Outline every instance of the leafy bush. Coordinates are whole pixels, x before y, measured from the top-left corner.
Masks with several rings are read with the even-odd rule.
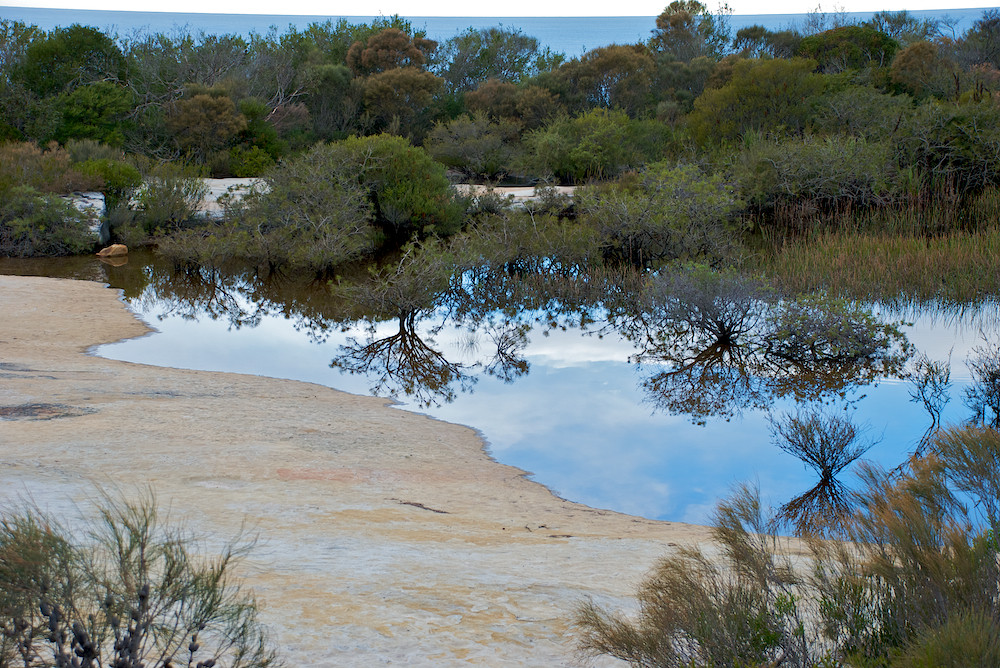
[[[805,37],[800,42],[797,54],[817,61],[822,72],[833,73],[851,69],[860,69],[866,67],[888,67],[900,46],[898,42],[876,28],[858,25],[846,25]]]
[[[576,201],[580,221],[594,227],[608,257],[631,262],[641,266],[679,258],[716,257],[724,253],[731,236],[730,217],[742,205],[731,187],[718,175],[706,176],[696,167],[688,165],[674,167],[664,163],[657,163],[618,182],[577,190]]]
[[[80,173],[99,177],[104,183],[103,189],[106,196],[106,207],[110,209],[122,202],[127,201],[138,187],[142,184],[142,176],[139,170],[133,166],[120,160],[102,158],[100,159],[91,159],[76,165],[76,168]]]
[[[886,143],[833,135],[821,139],[808,135],[800,139],[762,139],[755,135],[745,138],[742,150],[734,156],[733,172],[743,194],[749,202],[759,207],[769,209],[806,202],[823,207],[839,204],[861,207],[888,204],[898,192],[899,174],[892,147]]]
[[[256,615],[257,604],[232,578],[233,567],[248,546],[233,540],[215,559],[201,559],[192,554],[193,540],[182,531],[163,524],[151,495],[135,503],[105,500],[97,516],[82,531],[65,527],[57,519],[32,507],[0,517],[0,666],[149,666],[163,668],[173,665],[261,668],[278,664]]]
[[[137,245],[148,242],[151,236],[166,233],[183,227],[195,217],[207,191],[207,186],[198,178],[188,175],[182,167],[166,163],[155,168],[135,191],[129,205],[133,215],[126,216],[112,232],[129,245]]]
[[[409,143],[406,138],[384,135],[350,138],[334,145],[345,151],[352,163],[359,185],[370,194],[377,221],[384,226],[389,234],[405,239],[418,235],[434,234],[447,237],[457,231],[461,225],[462,207],[453,199],[453,192],[442,165],[434,161],[426,151]]]
[[[18,257],[64,255],[80,253],[92,249],[96,240],[88,227],[87,217],[68,202],[55,195],[40,193],[27,185],[0,189],[0,255]]]
[[[694,101],[694,108],[688,119],[688,126],[694,138],[701,144],[736,139],[748,131],[798,133],[805,127],[812,112],[811,99],[823,93],[828,84],[821,75],[815,74],[816,61],[799,58],[788,59],[756,60],[739,60],[734,63],[729,81],[720,87],[707,89]]]
[[[656,121],[639,121],[630,119],[624,111],[597,108],[573,118],[562,117],[554,120],[544,127],[528,134],[525,139],[527,165],[540,176],[553,175],[565,182],[578,182],[590,179],[613,178],[646,162],[662,158],[673,135],[667,126]]]
[[[475,178],[497,179],[511,173],[519,155],[520,126],[508,119],[490,120],[482,111],[470,117],[464,116],[445,123],[438,123],[424,141],[424,147],[432,157],[449,167],[460,171],[467,176]]]

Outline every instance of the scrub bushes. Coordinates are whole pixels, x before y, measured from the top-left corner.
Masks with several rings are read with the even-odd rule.
[[[1000,652],[1000,568],[996,536],[1000,528],[1000,434],[995,429],[970,427],[945,430],[933,439],[928,457],[913,460],[901,473],[888,473],[871,466],[862,468],[863,488],[853,496],[853,510],[841,519],[832,540],[808,540],[811,568],[796,567],[787,543],[777,535],[780,527],[763,511],[756,491],[745,487],[719,506],[713,522],[718,552],[683,547],[661,561],[639,589],[639,615],[634,620],[587,602],[577,612],[581,648],[590,655],[609,654],[637,666],[739,665],[854,666],[995,666]]]

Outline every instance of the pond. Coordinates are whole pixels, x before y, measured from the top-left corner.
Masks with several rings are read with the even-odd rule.
[[[758,484],[765,499],[777,507],[815,487],[819,470],[775,445],[773,418],[818,407],[824,416],[850,420],[860,431],[858,442],[875,443],[863,456],[889,468],[903,462],[932,424],[931,414],[911,396],[916,384],[904,375],[921,355],[950,367],[950,386],[941,424],[961,423],[971,416],[963,398],[972,378],[966,361],[999,339],[1000,310],[995,302],[963,307],[870,308],[878,323],[899,323],[908,343],[893,342],[895,353],[870,366],[796,367],[788,361],[787,342],[769,340],[726,350],[690,343],[678,346],[674,327],[649,315],[623,317],[602,306],[563,303],[558,309],[487,308],[468,310],[446,303],[386,320],[373,320],[333,297],[323,285],[261,280],[246,272],[181,275],[147,255],[133,254],[125,265],[115,267],[90,258],[20,261],[0,259],[0,273],[52,275],[102,281],[123,290],[128,307],[157,331],[152,335],[100,347],[96,353],[113,359],[183,368],[228,371],[302,380],[350,392],[394,397],[401,407],[474,428],[482,434],[493,458],[529,472],[532,478],[568,500],[650,518],[705,523],[719,499],[741,481]],[[750,325],[766,329],[767,310]],[[850,467],[839,476],[850,486]]]

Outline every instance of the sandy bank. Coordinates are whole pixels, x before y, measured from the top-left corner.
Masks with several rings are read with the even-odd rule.
[[[168,369],[112,361],[86,354],[93,345],[144,334],[149,330],[128,312],[115,292],[95,283],[39,278],[0,276],[0,403],[14,419],[0,420],[0,500],[28,492],[44,505],[86,499],[96,486],[151,484],[173,515],[196,531],[227,538],[247,519],[262,540],[244,569],[289,666],[367,666],[398,663],[410,665],[577,666],[567,622],[577,602],[587,596],[623,605],[653,561],[675,545],[706,540],[704,527],[644,520],[561,501],[517,470],[490,461],[474,431],[387,407],[385,400],[350,395],[307,383],[228,374]]]

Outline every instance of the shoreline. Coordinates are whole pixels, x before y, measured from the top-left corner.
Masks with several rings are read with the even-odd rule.
[[[149,485],[174,521],[218,544],[237,534],[245,520],[261,540],[240,570],[259,601],[276,646],[288,665],[363,666],[404,661],[410,665],[579,665],[569,623],[577,604],[588,597],[615,607],[632,608],[635,588],[655,561],[674,546],[709,542],[707,527],[643,519],[563,501],[519,470],[493,461],[475,430],[391,407],[388,400],[353,395],[299,381],[149,366],[106,359],[87,352],[97,345],[148,334],[151,329],[128,311],[116,292],[100,284],[64,279],[0,276],[0,405],[14,409],[15,419],[0,420],[0,501],[9,505],[26,493],[60,511],[93,497],[99,487],[136,492]],[[49,405],[48,413],[16,417],[17,407]],[[600,659],[592,665],[621,665]]]

